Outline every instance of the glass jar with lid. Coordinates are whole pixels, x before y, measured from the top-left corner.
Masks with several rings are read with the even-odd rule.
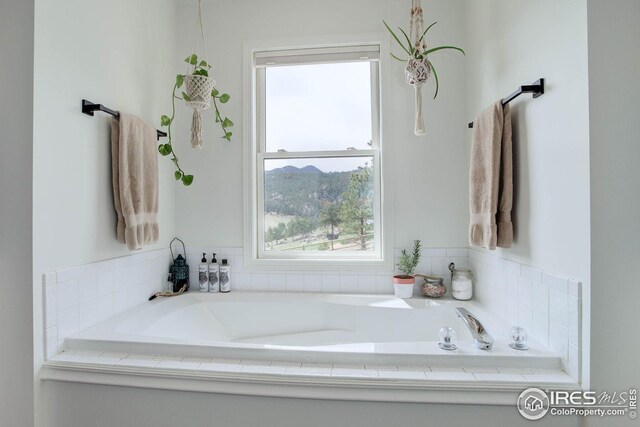
[[[444,278],[437,276],[415,274],[423,279],[421,286],[421,290],[423,295],[430,298],[439,298],[446,294],[446,288],[444,284]]]
[[[456,268],[454,263],[451,263],[449,267],[452,273],[451,285],[452,295],[454,299],[461,300],[470,300],[473,295],[473,283],[474,275],[470,269],[462,268]]]

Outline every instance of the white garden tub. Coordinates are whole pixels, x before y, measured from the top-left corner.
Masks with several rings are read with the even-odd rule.
[[[169,355],[334,363],[360,362],[406,364],[436,363],[440,365],[467,366],[514,366],[546,368],[558,368],[561,360],[531,341],[529,351],[517,351],[508,347],[508,332],[511,326],[492,316],[474,303],[449,300],[432,300],[421,298],[402,300],[391,296],[288,293],[234,292],[227,294],[205,294],[191,292],[181,296],[156,299],[102,322],[67,339],[65,345],[69,350],[94,350]],[[455,312],[455,307],[465,307],[481,321],[496,341],[491,351],[484,351],[473,348],[470,334]],[[458,351],[445,351],[438,348],[439,329],[445,326],[454,327],[458,335]]]

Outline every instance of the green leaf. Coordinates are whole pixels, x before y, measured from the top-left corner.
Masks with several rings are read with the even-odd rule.
[[[406,53],[411,56],[411,52],[405,47],[398,37],[384,20],[383,22],[384,24],[387,29],[393,37]]]
[[[213,97],[217,97],[219,93],[219,91],[218,90],[214,88],[212,91],[211,96]]]
[[[207,67],[209,66],[207,62],[203,60],[199,63],[199,65],[197,66],[202,67]]]
[[[411,41],[406,33],[402,28],[398,27],[398,28],[401,32],[405,38],[407,42],[407,46],[410,48],[410,52],[413,56],[414,52],[415,54],[416,48]]]
[[[161,155],[166,156],[170,154],[170,151],[167,151],[166,146],[168,144],[162,144],[158,146],[158,150]]]
[[[402,62],[406,62],[407,60],[408,59],[404,59],[404,60],[400,58],[392,53],[389,54],[395,59]]]
[[[184,61],[188,63],[192,65],[198,64],[197,63],[198,58],[196,54],[193,54],[189,56]]]
[[[176,87],[179,88],[183,85],[185,75],[179,74],[176,76]]]
[[[181,178],[182,182],[185,186],[189,186],[192,184],[194,177],[193,175],[183,175]]]
[[[231,140],[232,132],[226,132],[224,136],[223,137],[223,138],[228,140],[230,142]]]
[[[188,102],[190,101],[190,97],[184,92],[182,92],[183,101],[184,100]]]
[[[437,72],[435,68],[432,63],[432,62],[429,61],[430,66],[434,76],[435,82],[435,93],[433,99],[436,99],[439,89],[439,81]]]
[[[197,69],[199,70],[195,70],[193,74],[196,75],[207,76],[208,78],[208,71],[204,69]]]
[[[182,177],[182,173],[179,171],[175,171],[174,175],[176,180],[180,180]]]
[[[169,125],[171,123],[171,119],[167,116],[166,115],[162,115],[161,118],[161,126],[165,127]]]
[[[234,125],[234,124],[230,119],[226,118],[225,118],[222,124],[222,127],[226,128],[227,127],[233,127]]]
[[[169,154],[173,151],[172,149],[172,145],[170,143],[166,143],[165,145],[164,143],[165,151]]]
[[[228,102],[230,98],[230,95],[226,94],[222,94],[219,99],[220,99],[220,102],[223,103],[223,104]]]
[[[436,22],[433,23],[427,27],[427,28],[423,33],[419,40],[419,41],[421,44],[426,34],[429,30],[431,28],[438,23]]]
[[[427,55],[435,52],[441,50],[448,49],[452,49],[460,51],[464,56],[465,54],[464,50],[458,47],[452,46],[440,46],[428,50],[424,53],[427,54]]]

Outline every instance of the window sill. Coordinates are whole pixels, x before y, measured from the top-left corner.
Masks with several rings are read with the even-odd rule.
[[[279,259],[257,259],[245,253],[245,270],[250,272],[259,271],[270,271],[274,270],[281,271],[317,271],[322,272],[339,270],[340,271],[350,270],[357,271],[378,270],[391,271],[395,268],[392,260],[378,259]]]

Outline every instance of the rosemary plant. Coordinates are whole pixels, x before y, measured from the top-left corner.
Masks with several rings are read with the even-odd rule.
[[[415,270],[419,262],[421,255],[421,240],[414,240],[413,250],[411,254],[407,253],[406,249],[402,249],[397,265],[397,269],[405,275],[403,276],[412,277],[415,275]]]

